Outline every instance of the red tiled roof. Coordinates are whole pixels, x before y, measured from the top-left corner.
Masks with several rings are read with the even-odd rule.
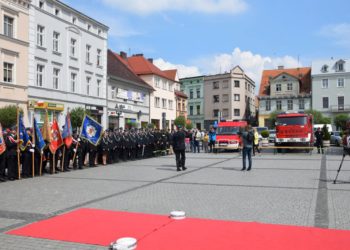
[[[186,94],[181,91],[175,90],[175,95],[180,97],[185,98],[187,99],[188,97]]]
[[[142,55],[133,55],[135,56],[128,57],[127,60],[128,65],[130,66],[137,75],[148,75],[152,74],[165,78],[169,80],[174,81],[175,80],[168,76],[165,72],[161,70],[148,60]]]
[[[135,74],[122,57],[110,50],[108,50],[107,65],[107,69],[108,75],[112,75],[133,82],[149,89],[154,90],[154,88],[144,81],[137,75]]]
[[[174,69],[170,70],[165,70],[163,71],[168,77],[169,78],[173,80],[174,81],[176,81],[177,71],[177,69]]]
[[[305,67],[301,68],[282,69],[274,70],[264,70],[262,76],[259,92],[259,96],[269,96],[270,94],[269,90],[270,80],[283,73],[286,73],[299,79],[300,83],[301,83],[300,88],[300,93],[305,94],[310,94],[311,92],[311,67]]]

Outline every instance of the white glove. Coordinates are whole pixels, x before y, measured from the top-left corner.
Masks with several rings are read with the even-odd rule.
[[[30,149],[29,151],[33,153],[34,153],[34,149]]]

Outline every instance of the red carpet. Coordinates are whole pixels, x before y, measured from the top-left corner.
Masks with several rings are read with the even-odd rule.
[[[287,226],[256,223],[251,223],[197,219],[172,220],[165,216],[91,209],[80,209],[69,213],[36,223],[6,233],[9,234],[73,242],[106,246],[117,239],[123,237],[133,237],[139,240],[137,250],[219,250],[223,249],[266,250],[278,249],[289,250],[318,250],[327,249],[346,250],[350,249],[350,231],[340,230],[331,230],[307,227]]]

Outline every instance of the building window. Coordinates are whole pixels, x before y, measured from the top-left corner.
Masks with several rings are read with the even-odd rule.
[[[97,49],[97,66],[102,66],[101,63],[101,49]]]
[[[190,106],[190,114],[192,117],[193,113],[193,106]]]
[[[228,82],[228,80],[224,80],[223,83],[222,87],[225,89],[227,89],[229,85]]]
[[[213,98],[213,102],[216,103],[220,102],[220,100],[219,95],[214,95]]]
[[[328,79],[322,79],[322,88],[328,88]]]
[[[190,99],[193,99],[193,89],[190,89]]]
[[[38,64],[37,67],[36,85],[36,86],[41,87],[43,86],[44,69],[44,65],[42,65]]]
[[[343,72],[344,70],[344,63],[342,62],[338,62],[336,65],[336,71],[339,72]]]
[[[3,81],[7,83],[12,83],[13,81],[13,64],[4,62],[3,65]]]
[[[73,93],[77,92],[76,91],[76,80],[77,74],[75,73],[71,73],[71,86],[70,91]]]
[[[173,91],[173,85],[170,81],[168,85],[168,90],[171,91]]]
[[[59,33],[54,31],[53,34],[53,51],[55,52],[59,52],[59,39],[60,35]]]
[[[270,111],[271,109],[271,101],[270,100],[266,100],[265,103],[265,109],[266,111]]]
[[[219,115],[219,110],[218,109],[214,109],[213,112],[213,117],[218,117]]]
[[[8,16],[4,15],[4,35],[9,37],[13,37],[14,36],[13,31],[13,27],[14,19]]]
[[[159,97],[155,97],[155,107],[158,108],[160,107],[160,98]]]
[[[228,117],[228,112],[229,114],[228,109],[223,109],[222,114],[223,117]]]
[[[196,114],[199,115],[200,115],[200,105],[197,105],[196,108]]]
[[[56,8],[55,9],[55,15],[58,16],[59,16],[60,10]]]
[[[167,81],[165,80],[163,80],[163,84],[161,85],[163,85],[163,89],[166,90],[167,90]]]
[[[289,110],[293,110],[293,100],[288,100],[287,103],[287,109]]]
[[[168,100],[168,107],[171,111],[173,108],[173,101],[172,100]]]
[[[90,96],[88,95],[90,95],[90,91],[91,85],[90,87],[91,81],[91,77],[86,77],[86,84],[87,82],[86,89],[86,95]],[[115,98],[113,96],[113,92],[112,94],[112,98]]]
[[[323,97],[322,100],[323,105],[323,109],[328,109],[329,107],[329,98],[327,97]]]
[[[76,53],[76,41],[75,39],[71,39],[70,44],[70,55],[73,57],[75,57]]]
[[[56,68],[54,68],[53,71],[53,89],[59,89],[59,76],[60,70]]]
[[[90,31],[91,27],[91,25],[89,23],[87,26],[88,31]]]
[[[72,17],[72,23],[75,24],[76,22],[76,17]]]
[[[292,91],[293,89],[293,83],[288,83],[287,85],[287,89],[288,91]]]
[[[276,103],[276,110],[282,110],[282,101],[281,100],[277,100]]]
[[[42,26],[38,25],[37,28],[37,45],[43,47],[44,45],[44,32],[45,28]]]
[[[165,109],[167,108],[167,100],[164,98],[162,98],[162,108]]]
[[[234,94],[234,101],[240,101],[240,94]]]
[[[44,8],[44,2],[43,1],[39,1],[39,8],[42,9]]]
[[[240,109],[234,109],[234,116],[240,116]]]
[[[101,80],[98,79],[97,82],[97,96],[99,97],[101,93]]]
[[[182,111],[185,111],[185,103],[182,103]]]
[[[197,98],[200,98],[200,88],[197,88],[196,90]]]
[[[241,87],[240,86],[240,81],[236,80],[234,82],[234,86],[237,88]]]
[[[214,81],[213,84],[213,89],[219,89],[219,82],[218,81]]]
[[[156,87],[160,88],[160,78],[156,76],[155,79],[155,83]]]
[[[338,78],[337,85],[338,88],[344,88],[344,78]]]
[[[340,111],[344,110],[344,96],[338,96],[338,110],[342,110]]]
[[[229,95],[227,94],[223,94],[223,96],[221,97],[223,97],[222,101],[224,102],[228,102],[229,100]]]
[[[305,100],[303,99],[299,99],[299,108],[300,110],[304,110],[305,108]]]
[[[276,92],[280,92],[282,89],[281,88],[281,84],[276,84]]]
[[[98,35],[101,35],[102,32],[99,28],[98,31]]]
[[[328,72],[328,65],[323,65],[321,69],[321,72],[325,73]]]
[[[90,45],[86,45],[86,62],[89,63],[90,63],[90,52],[91,46]]]

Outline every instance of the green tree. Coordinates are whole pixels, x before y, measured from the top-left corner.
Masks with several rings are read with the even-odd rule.
[[[183,116],[179,116],[174,120],[174,124],[177,126],[181,125],[179,126],[185,127],[186,123],[186,118]]]
[[[185,128],[189,130],[193,128],[193,125],[191,121],[189,120],[187,120],[186,123]]]
[[[280,112],[276,110],[272,112],[271,112],[268,119],[270,126],[268,127],[275,128],[275,125],[277,116]]]
[[[73,109],[70,112],[71,121],[72,125],[72,128],[77,128],[81,126],[86,113],[88,116],[90,113],[91,112],[87,112],[84,108],[80,107],[78,107]]]
[[[14,105],[9,105],[2,108],[0,108],[0,123],[1,123],[3,128],[9,128],[17,124],[17,107]],[[21,109],[20,112],[23,112]]]
[[[314,124],[331,124],[331,118],[323,116],[324,115],[320,112],[319,111],[310,109],[311,110],[306,110],[305,113],[310,114],[312,114],[313,118]]]
[[[331,136],[328,130],[328,126],[327,128],[326,123],[322,128],[323,135],[323,139],[328,141],[329,139],[330,141]]]
[[[350,118],[350,116],[347,114],[339,114],[334,117],[334,122],[338,130],[340,128],[342,130],[346,130],[346,124],[347,122]]]

